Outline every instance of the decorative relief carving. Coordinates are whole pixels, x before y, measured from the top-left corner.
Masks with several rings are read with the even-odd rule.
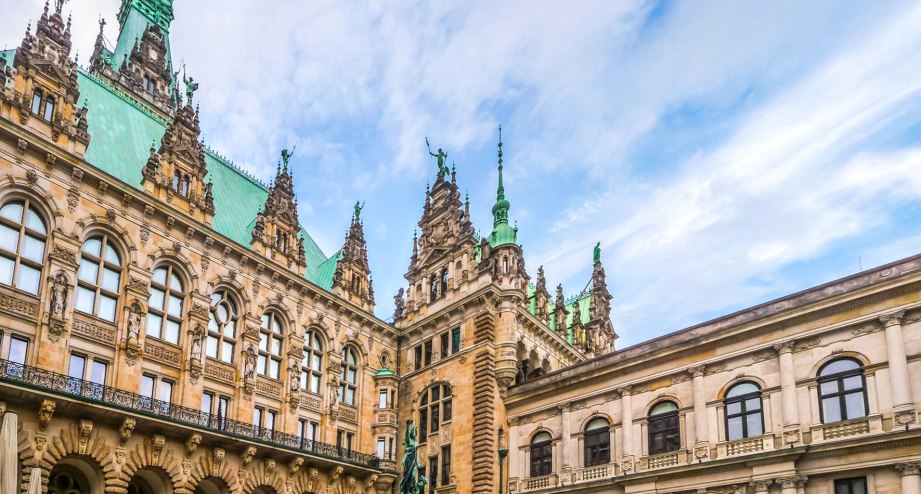
[[[231,367],[209,361],[205,363],[204,370],[205,376],[216,381],[222,382],[230,385],[234,384],[235,371]]]
[[[267,381],[263,379],[257,379],[255,383],[255,388],[257,392],[266,396],[274,398],[280,398],[282,395],[281,391],[281,387],[277,384]]]
[[[0,311],[13,315],[23,317],[35,321],[38,310],[38,305],[32,302],[20,299],[15,296],[9,295],[4,293],[0,293]]]
[[[309,397],[310,396],[300,399],[300,407],[309,410],[314,411],[319,413],[322,408],[320,399]]]
[[[339,409],[339,418],[344,421],[352,423],[357,424],[357,413],[355,409],[345,406],[341,406]]]
[[[777,353],[771,349],[767,349],[760,351],[756,352],[751,355],[752,363],[756,363],[770,360],[776,358]]]
[[[799,352],[809,350],[817,347],[821,345],[821,340],[818,338],[811,338],[804,340],[799,340],[795,342],[793,350],[795,352]]]
[[[145,356],[149,358],[171,366],[179,367],[181,364],[181,359],[180,352],[159,343],[157,343],[151,340],[145,340],[144,351]]]
[[[854,327],[851,331],[852,336],[856,337],[865,335],[873,333],[878,331],[883,328],[877,323],[873,322],[868,322]]]

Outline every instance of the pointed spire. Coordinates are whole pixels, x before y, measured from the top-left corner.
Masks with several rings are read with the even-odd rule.
[[[498,158],[498,174],[497,197],[496,203],[492,206],[492,211],[494,219],[493,225],[493,229],[489,237],[490,244],[494,247],[505,244],[517,242],[517,231],[509,226],[508,221],[508,212],[510,208],[510,203],[506,198],[503,177],[503,159],[501,125],[499,131],[498,150],[497,154]]]

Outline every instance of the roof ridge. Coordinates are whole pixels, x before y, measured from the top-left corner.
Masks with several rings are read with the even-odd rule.
[[[169,124],[168,120],[155,113],[154,111],[125,92],[119,89],[110,83],[105,81],[80,66],[79,71],[86,77],[96,83],[124,101],[128,103],[152,119],[161,124],[165,127]]]
[[[260,179],[246,170],[234,163],[228,158],[218,153],[216,150],[205,144],[206,153],[214,159],[220,162],[260,187],[266,191],[268,191],[268,185]]]

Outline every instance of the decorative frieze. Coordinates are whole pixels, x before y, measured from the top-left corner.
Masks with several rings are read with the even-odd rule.
[[[109,327],[94,323],[90,321],[80,318],[74,318],[72,328],[74,333],[110,347],[115,345],[116,336],[114,327]]]
[[[179,350],[168,347],[160,343],[155,342],[151,340],[145,340],[144,353],[145,357],[159,362],[165,364],[179,368],[181,364],[181,358]]]
[[[207,378],[230,385],[234,384],[234,377],[235,372],[233,368],[222,364],[210,361],[206,361],[204,368],[204,374]]]
[[[34,321],[37,317],[38,307],[36,303],[22,299],[12,295],[4,293],[0,293],[0,311],[12,315],[29,319]]]
[[[257,379],[255,383],[255,387],[256,391],[263,395],[271,398],[280,399],[282,395],[281,386],[275,383],[268,381],[264,379]]]

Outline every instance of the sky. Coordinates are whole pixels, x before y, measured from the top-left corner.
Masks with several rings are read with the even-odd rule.
[[[171,35],[173,55],[201,85],[198,92],[205,143],[264,180],[271,180],[280,149],[297,145],[293,163],[302,224],[329,256],[342,245],[355,200],[367,202],[363,214],[380,318],[390,318],[393,294],[403,285],[426,187],[438,170],[425,148],[426,137],[456,164],[458,185],[470,194],[474,226],[486,235],[492,227],[490,209],[495,200],[497,128],[503,125],[505,189],[532,277],[543,264],[551,287],[562,282],[566,294],[578,293],[590,279],[593,245],[600,241],[621,348],[790,293],[921,252],[921,5],[911,2],[813,1],[754,1],[690,2],[620,1],[376,2],[274,0],[271,4],[241,0],[176,0]],[[71,0],[64,9],[74,15],[74,46],[86,64],[103,15],[110,44],[116,41],[118,0]],[[40,15],[42,0],[6,4],[0,17],[0,45],[17,46],[28,21]]]

